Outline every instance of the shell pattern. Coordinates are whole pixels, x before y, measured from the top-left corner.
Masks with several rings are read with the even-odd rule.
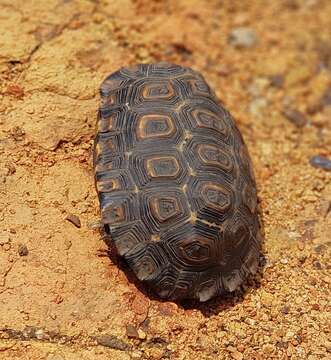
[[[260,233],[257,210],[256,186],[248,153],[242,137],[231,116],[219,101],[204,79],[198,72],[177,65],[161,63],[157,64],[141,64],[121,69],[107,77],[101,85],[101,99],[94,150],[95,181],[100,203],[102,220],[109,232],[119,255],[123,257],[140,280],[146,283],[161,297],[175,300],[188,298],[204,301],[224,292],[235,290],[249,274],[256,273],[260,249]]]

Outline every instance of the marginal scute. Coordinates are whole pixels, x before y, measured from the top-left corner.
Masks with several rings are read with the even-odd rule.
[[[204,302],[208,300],[217,294],[218,289],[216,281],[213,279],[209,280],[207,280],[207,281],[201,284],[197,291],[197,296],[200,302]]]
[[[102,223],[111,225],[117,224],[123,222],[126,220],[126,210],[124,205],[119,202],[104,207],[101,212],[102,216]]]
[[[172,64],[157,63],[153,64],[140,64],[120,69],[106,78],[100,88],[101,102],[99,111],[93,156],[95,179],[100,205],[102,221],[109,230],[111,240],[119,256],[123,257],[136,276],[162,298],[174,300],[193,299],[203,302],[222,293],[235,291],[249,276],[258,270],[261,239],[258,218],[256,188],[252,167],[246,145],[230,114],[216,97],[202,75],[191,69]]]
[[[101,219],[103,223],[108,225],[111,227],[117,226],[129,221],[136,219],[138,211],[137,210],[137,200],[135,194],[126,194],[122,192],[114,195],[110,192],[101,192],[99,197],[101,204]]]
[[[120,183],[118,179],[114,178],[110,178],[102,181],[98,181],[96,187],[97,185],[97,191],[100,192],[107,192],[114,191],[120,189]],[[124,190],[123,187],[122,190]]]
[[[135,273],[139,280],[151,281],[156,278],[162,270],[168,264],[163,260],[164,254],[162,248],[157,246],[157,243],[151,243],[147,244],[140,244],[127,253],[124,257],[128,263]]]
[[[246,271],[253,275],[255,274],[258,268],[259,260],[259,252],[257,247],[256,249],[253,245],[252,247],[248,252],[244,261],[244,265],[246,269]]]
[[[98,116],[99,119],[98,124],[98,132],[101,133],[108,132],[112,132],[121,130],[121,125],[123,122],[123,116],[124,116],[126,112],[126,108],[122,106],[117,107],[113,107],[108,105],[105,105],[100,108]]]
[[[106,192],[113,192],[122,191],[133,190],[135,185],[134,184],[129,173],[125,170],[108,170],[106,171],[100,171],[96,172],[96,187],[99,193]]]
[[[240,284],[242,283],[243,279],[241,275],[240,270],[236,269],[233,270],[233,271],[227,274],[223,275],[223,284],[226,291],[232,292],[237,289]]]
[[[141,221],[135,221],[131,222],[127,222],[127,223],[112,229],[112,240],[116,247],[117,251],[119,255],[123,256],[129,252],[133,249],[135,249],[137,245],[145,244],[149,242],[150,238],[150,234],[149,234],[148,230]]]

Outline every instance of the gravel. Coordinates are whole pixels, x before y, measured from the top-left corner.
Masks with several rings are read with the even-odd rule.
[[[323,169],[327,171],[331,171],[331,160],[328,158],[323,156],[317,155],[315,156],[313,156],[310,160],[310,164],[314,167]]]

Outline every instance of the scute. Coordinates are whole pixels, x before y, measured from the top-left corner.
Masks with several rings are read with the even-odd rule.
[[[100,203],[102,221],[110,232],[112,241],[119,255],[124,258],[139,280],[147,284],[162,298],[177,300],[190,298],[205,301],[226,291],[234,291],[250,274],[254,274],[258,268],[261,239],[258,217],[256,188],[253,171],[248,152],[241,135],[229,113],[223,106],[200,74],[193,70],[172,64],[157,63],[153,64],[140,64],[118,70],[106,78],[100,88],[101,102],[98,119],[94,150],[95,181]]]

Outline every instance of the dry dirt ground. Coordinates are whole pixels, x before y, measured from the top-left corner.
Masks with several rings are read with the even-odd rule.
[[[331,0],[249,0],[245,1],[139,0],[93,1],[75,0],[0,0],[0,332],[0,359],[70,360],[79,359],[331,359],[330,324],[331,172],[311,166],[309,161],[313,155],[331,156]],[[187,65],[200,70],[234,116],[247,143],[254,163],[265,235],[264,251],[265,265],[259,278],[245,293],[222,299],[216,299],[202,305],[161,302],[140,290],[115,259],[100,255],[106,246],[93,226],[99,217],[90,156],[95,127],[99,84],[106,75],[127,64],[161,60]],[[71,213],[81,220],[80,229],[64,218]],[[244,39],[233,39],[233,30],[243,27]]]

